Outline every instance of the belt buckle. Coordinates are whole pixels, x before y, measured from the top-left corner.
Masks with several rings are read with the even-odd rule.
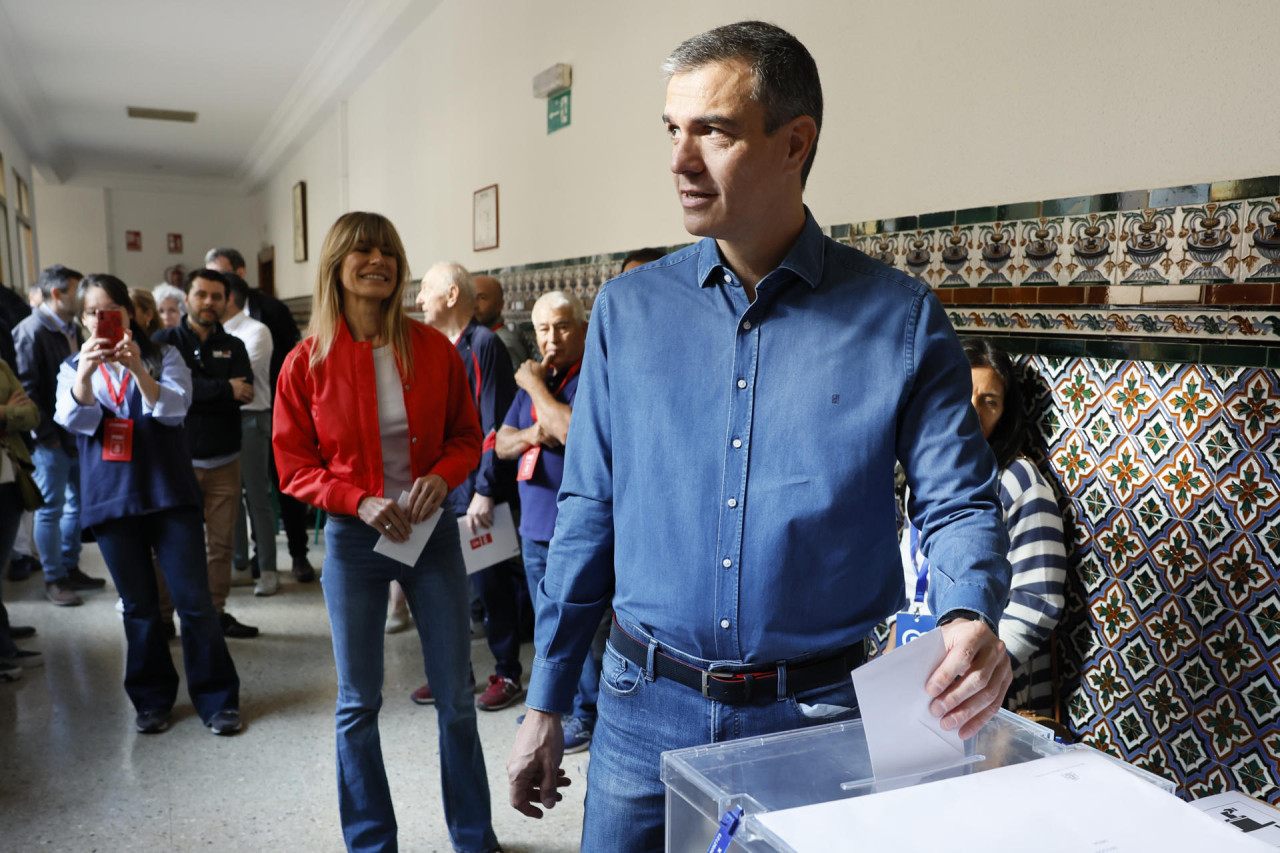
[[[701,671],[701,695],[707,699],[714,699],[709,694],[709,686],[712,678],[715,673],[714,670],[715,663],[710,667]],[[723,701],[717,699],[714,701]],[[726,670],[726,674],[730,674]]]

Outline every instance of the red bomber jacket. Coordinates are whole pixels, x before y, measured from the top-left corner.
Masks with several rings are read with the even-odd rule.
[[[288,354],[278,377],[273,419],[273,446],[282,492],[333,514],[356,515],[359,502],[366,496],[383,496],[383,469],[375,369],[371,343],[354,341],[344,320],[327,358],[313,369],[308,365],[315,339],[309,337]],[[451,490],[464,482],[481,460],[482,437],[462,360],[447,338],[420,322],[409,321],[414,378],[403,389],[410,434],[410,465],[413,478],[438,473]]]

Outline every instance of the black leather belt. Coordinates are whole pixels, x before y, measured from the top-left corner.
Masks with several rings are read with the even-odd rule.
[[[830,656],[789,665],[784,662],[767,671],[745,672],[705,670],[655,650],[652,675],[675,681],[698,691],[706,698],[727,704],[744,704],[755,698],[777,695],[779,672],[785,672],[786,693],[792,694],[848,680],[850,671],[863,663],[865,658],[863,645],[858,643]],[[615,619],[611,628],[610,639],[616,651],[643,670],[648,666],[648,644],[628,634]]]

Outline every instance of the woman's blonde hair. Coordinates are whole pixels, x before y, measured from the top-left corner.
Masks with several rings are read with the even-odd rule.
[[[408,263],[402,241],[390,220],[378,213],[353,211],[340,216],[326,235],[320,254],[308,334],[314,341],[309,363],[313,368],[326,358],[335,340],[343,313],[343,290],[341,270],[344,259],[358,244],[379,248],[383,254],[395,259],[397,273],[392,292],[384,302],[384,311],[378,337],[392,346],[401,375],[407,379],[412,375],[411,347],[408,320],[404,304],[404,290],[410,279]]]

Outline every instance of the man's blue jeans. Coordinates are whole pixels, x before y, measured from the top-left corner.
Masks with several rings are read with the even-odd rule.
[[[581,849],[582,853],[659,853],[664,849],[665,787],[660,779],[660,756],[663,751],[785,731],[857,717],[857,704],[851,679],[800,694],[768,695],[744,705],[729,705],[703,698],[699,692],[669,679],[655,678],[608,646],[605,651],[600,681],[599,716],[593,736]],[[701,669],[709,662],[673,653]],[[628,625],[625,629],[635,637],[646,637],[637,627]]]
[[[491,851],[498,847],[492,828],[488,781],[476,724],[476,710],[470,683],[470,644],[469,591],[455,519],[447,506],[417,564],[411,568],[372,551],[380,534],[355,517],[330,515],[325,527],[326,547],[322,585],[329,615],[338,679],[336,722],[337,764],[340,817],[349,851],[396,851],[397,826],[381,750],[378,723],[384,674],[384,628],[389,582],[396,579],[403,588],[420,638],[427,677],[436,701],[444,814],[454,848],[460,851]]]
[[[40,490],[45,505],[35,511],[33,528],[35,543],[42,562],[45,583],[66,578],[68,569],[78,565],[81,548],[79,457],[71,455],[62,447],[51,448],[37,445],[31,455],[35,466],[34,478]]]
[[[584,663],[574,700],[573,716],[580,717],[594,723],[597,715],[597,704],[599,691],[600,663],[595,654],[589,653]],[[546,573],[547,556],[549,543],[536,541],[522,536],[522,556],[531,599],[536,613],[538,608],[538,589]]]

